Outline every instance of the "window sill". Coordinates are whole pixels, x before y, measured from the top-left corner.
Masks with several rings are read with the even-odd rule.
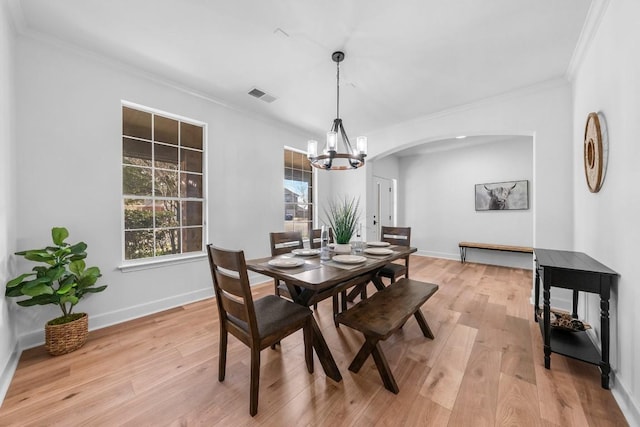
[[[155,259],[139,261],[132,261],[121,264],[118,268],[120,270],[124,273],[129,272],[169,266],[199,261],[207,256],[205,252],[195,254],[177,258],[159,259]]]

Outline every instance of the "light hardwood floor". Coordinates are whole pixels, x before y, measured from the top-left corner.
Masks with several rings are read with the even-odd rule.
[[[385,390],[371,358],[356,375],[346,369],[363,341],[361,334],[346,327],[333,327],[331,300],[321,303],[315,316],[344,378],[339,384],[326,377],[316,357],[315,374],[306,373],[301,331],[285,339],[277,350],[265,349],[262,354],[259,406],[256,417],[249,417],[249,349],[231,336],[229,340],[226,380],[221,384],[217,379],[218,349],[218,315],[214,300],[206,300],[93,332],[83,348],[66,356],[49,357],[41,346],[24,352],[0,413],[0,425],[120,426],[171,425],[237,426],[242,425],[303,426],[369,425],[462,426],[592,426],[627,425],[610,392],[601,388],[597,367],[552,354],[552,370],[544,369],[541,335],[530,305],[531,271],[412,256],[411,278],[439,284],[440,290],[421,308],[436,337],[433,341],[425,338],[412,317],[399,332],[381,344],[401,390],[397,396]],[[273,292],[272,281],[255,288],[254,297]]]

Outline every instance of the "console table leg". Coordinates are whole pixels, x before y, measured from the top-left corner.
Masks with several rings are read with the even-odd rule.
[[[550,335],[551,331],[550,322],[550,286],[545,282],[543,292],[543,313],[544,347],[544,360],[546,369],[550,369],[551,355]]]
[[[602,388],[609,389],[610,364],[609,359],[610,338],[609,333],[610,322],[609,315],[609,300],[601,297],[600,309],[601,307],[601,345],[602,357],[600,365],[601,373],[601,382]]]

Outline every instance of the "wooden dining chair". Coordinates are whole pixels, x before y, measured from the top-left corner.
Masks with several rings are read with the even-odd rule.
[[[291,231],[289,232],[271,232],[270,236],[271,256],[276,256],[289,253],[294,249],[304,249],[301,232]],[[278,279],[274,279],[274,291],[276,295],[292,299],[291,296],[284,282],[279,281]]]
[[[260,351],[266,348],[297,331],[303,329],[306,367],[309,373],[313,373],[313,356],[312,351],[314,320],[310,309],[270,294],[253,302],[250,288],[245,259],[243,251],[231,251],[218,248],[208,244],[207,249],[219,315],[220,332],[219,353],[219,372],[218,379],[221,383],[225,379],[227,344],[228,333],[230,333],[250,348],[251,354],[250,399],[250,413],[252,417],[257,413],[258,403],[260,367]]]
[[[311,233],[309,240],[309,245],[311,249],[320,249],[321,247],[321,229],[313,229],[312,228]],[[329,243],[332,243],[334,240],[333,232],[332,228],[329,228]]]
[[[397,227],[381,226],[381,241],[387,242],[392,245],[405,246],[410,246],[411,234],[411,227]],[[398,278],[403,276],[409,278],[409,254],[403,260],[403,264],[395,263],[388,263],[378,273],[379,276],[389,278],[393,284]]]

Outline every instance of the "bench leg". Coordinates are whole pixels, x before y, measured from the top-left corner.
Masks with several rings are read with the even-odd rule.
[[[378,342],[377,342],[372,352],[372,354],[378,370],[386,389],[394,393],[398,395],[399,389],[392,373],[390,369],[387,361]]]
[[[378,371],[386,389],[396,394],[400,391],[382,350],[378,339],[367,337],[364,343],[349,367],[349,370],[356,373],[359,371],[363,364],[370,354],[372,355]]]
[[[373,350],[377,342],[378,341],[373,341],[368,338],[366,338],[364,343],[359,351],[354,358],[348,369],[353,372],[357,373],[361,368],[363,364]]]
[[[424,317],[420,309],[418,309],[414,314],[415,317],[422,331],[424,336],[431,339],[434,339],[434,335],[431,330]]]

